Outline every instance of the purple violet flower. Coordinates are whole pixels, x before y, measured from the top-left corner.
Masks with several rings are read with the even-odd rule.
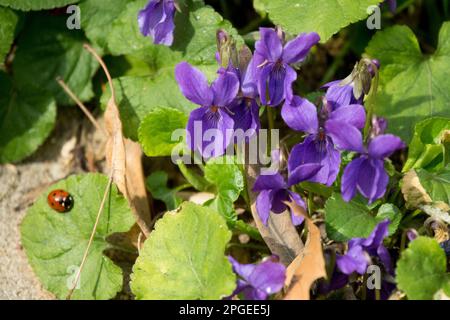
[[[289,191],[290,184],[287,184],[281,174],[278,173],[273,175],[260,175],[256,180],[253,189],[254,192],[260,192],[256,201],[256,207],[258,214],[264,225],[267,225],[270,213],[280,214],[288,209],[284,201],[295,201],[300,206],[306,209],[306,205],[302,198],[296,193],[290,190]],[[321,167],[321,164],[309,164],[302,166],[302,170],[297,173],[297,179],[304,181],[316,174]],[[299,217],[292,212],[291,213],[292,221],[294,225],[299,225],[304,221],[303,217]]]
[[[185,62],[180,62],[175,69],[175,76],[181,91],[188,100],[201,106],[201,107],[192,111],[190,115],[187,127],[187,143],[193,150],[197,150],[206,158],[221,156],[231,142],[234,128],[234,121],[231,116],[228,107],[234,100],[239,90],[239,80],[235,74],[222,68],[218,72],[218,77],[209,87],[206,77],[197,69]],[[208,141],[209,129],[214,129],[215,137],[213,142]],[[213,149],[210,148],[213,143]]]
[[[229,255],[228,258],[233,267],[233,271],[240,277],[237,281],[237,287],[232,296],[242,293],[247,300],[266,300],[269,295],[279,292],[283,288],[286,276],[286,268],[283,264],[279,263],[277,257],[273,256],[258,264],[241,264]]]
[[[338,269],[343,273],[349,275],[355,272],[362,275],[365,274],[368,266],[371,261],[371,257],[378,257],[388,273],[392,273],[391,259],[388,251],[383,244],[383,240],[388,236],[389,232],[388,228],[390,223],[389,219],[385,219],[376,226],[368,238],[353,238],[348,243],[348,249],[346,255],[337,255],[336,262]]]
[[[299,183],[301,181],[297,175],[301,176],[302,166],[309,164],[320,164],[322,168],[313,176],[308,179],[308,181],[320,183],[330,186],[335,180],[339,171],[341,159],[339,149],[360,152],[363,150],[362,139],[362,135],[359,129],[363,128],[365,124],[365,111],[363,106],[359,105],[350,105],[331,111],[330,105],[326,104],[323,106],[318,116],[316,107],[306,99],[296,96],[290,101],[286,101],[282,108],[281,114],[287,125],[294,130],[306,132],[308,134],[303,142],[294,146],[288,159],[289,181],[291,185]]]
[[[384,196],[389,179],[384,167],[384,160],[397,150],[404,148],[405,145],[400,138],[390,134],[385,134],[373,138],[369,143],[368,149],[361,154],[361,156],[351,161],[345,169],[342,177],[341,190],[343,199],[348,202],[354,197],[357,190],[360,193],[372,203],[376,200]]]
[[[234,129],[236,130],[240,129],[246,132],[250,129],[249,137],[254,135],[260,129],[259,106],[257,102],[258,95],[257,86],[257,64],[256,66],[257,60],[251,58],[249,65],[245,67],[241,66],[239,70],[230,65],[228,69],[234,69],[240,81],[240,88],[241,88],[239,96],[234,100],[230,107],[232,113],[231,115],[235,123]]]
[[[363,104],[363,97],[358,98],[360,99],[355,98],[353,91],[353,83],[343,85],[342,82],[344,80],[337,80],[326,84],[322,88],[327,88],[326,99],[331,105],[334,111],[335,110],[343,106],[351,105],[356,104]]]
[[[321,88],[327,89],[326,96],[326,101],[331,105],[333,110],[335,110],[343,106],[351,105],[356,104],[363,104],[364,92],[361,93],[361,96],[357,97],[355,95],[355,81],[362,81],[359,77],[358,72],[360,72],[358,66],[364,64],[367,66],[367,71],[373,78],[375,75],[375,66],[378,70],[380,68],[380,64],[378,60],[374,59],[369,62],[367,61],[359,62],[355,67],[350,76],[345,79],[333,81],[326,84]]]
[[[298,36],[284,45],[283,40],[284,36],[276,30],[271,28],[260,28],[261,39],[257,41],[255,45],[254,64],[258,70],[258,89],[261,102],[265,105],[273,106],[277,106],[285,99],[291,100],[293,95],[292,88],[292,84],[297,78],[297,72],[289,65],[302,62],[308,54],[312,46],[318,43],[321,37],[316,33],[305,33]]]
[[[174,0],[150,0],[145,8],[138,13],[138,22],[141,33],[145,36],[151,36],[155,44],[160,44],[168,46],[172,45],[173,41],[173,33],[175,26],[174,21],[175,11],[176,9]]]

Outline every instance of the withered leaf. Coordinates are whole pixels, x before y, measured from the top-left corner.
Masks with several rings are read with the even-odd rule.
[[[284,299],[287,300],[310,300],[310,289],[314,282],[319,279],[327,276],[322,246],[321,235],[319,229],[307,214],[304,209],[294,202],[290,203],[286,203],[296,215],[304,217],[307,229],[308,229],[308,237],[303,250],[288,267],[286,273],[286,279],[287,293]]]

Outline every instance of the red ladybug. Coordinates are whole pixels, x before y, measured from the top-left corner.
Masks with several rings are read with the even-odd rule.
[[[65,213],[71,210],[73,206],[74,202],[73,197],[66,191],[59,189],[58,190],[54,190],[49,193],[47,199],[47,201],[50,207],[56,211],[61,213]]]

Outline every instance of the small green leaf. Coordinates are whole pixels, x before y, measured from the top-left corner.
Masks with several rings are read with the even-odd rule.
[[[146,184],[147,188],[151,193],[153,198],[163,201],[165,203],[168,210],[173,210],[177,208],[181,203],[182,199],[176,195],[176,190],[173,190],[167,187],[168,178],[168,174],[163,171],[156,171],[151,174],[146,180]]]
[[[80,0],[0,0],[0,5],[4,6],[8,6],[12,8],[25,11],[36,10],[51,9],[56,8],[63,7],[67,5],[76,3]]]
[[[411,242],[407,250],[403,251],[400,259],[397,264],[396,277],[399,289],[403,290],[411,300],[431,300],[436,292],[441,289],[446,282],[450,280],[449,276],[446,272],[446,257],[444,252],[435,239],[424,237],[419,237]]]
[[[368,237],[378,223],[387,218],[391,221],[389,229],[391,235],[395,232],[401,219],[401,214],[397,208],[390,204],[386,204],[380,207],[376,216],[375,216],[363,201],[358,197],[349,202],[345,202],[339,193],[334,193],[327,201],[325,205],[325,218],[327,234],[330,239],[341,242],[357,237]]]
[[[326,42],[331,36],[350,24],[368,17],[368,7],[377,5],[383,0],[299,0],[295,1],[291,0],[258,0],[256,3],[256,9],[260,12],[267,12],[270,18],[276,25],[280,25],[287,31],[292,34],[296,34],[304,32],[317,32],[320,36],[322,42]]]
[[[389,230],[389,234],[391,235],[395,233],[399,226],[402,218],[402,214],[398,208],[394,205],[389,203],[384,204],[379,207],[376,218],[379,222],[387,218],[390,220]]]
[[[81,262],[90,237],[108,180],[106,176],[98,174],[87,174],[70,177],[57,183],[45,191],[28,211],[26,216],[21,225],[21,239],[30,264],[45,288],[61,299],[65,298],[75,279],[75,275]],[[102,252],[109,247],[106,237],[114,233],[128,231],[135,222],[126,200],[118,193],[117,188],[113,186],[105,204],[91,248],[81,275],[80,287],[74,291],[73,299],[96,299],[100,300],[113,298],[122,287],[123,277],[121,268],[117,266],[107,257]],[[64,213],[55,212],[47,203],[47,194],[54,189],[63,189],[70,193],[74,200],[74,205],[71,211]]]
[[[139,130],[139,141],[146,155],[150,157],[165,156],[170,156],[174,147],[178,145],[180,141],[172,141],[172,135],[175,130],[184,130],[188,119],[186,114],[176,109],[170,108],[159,108],[150,112],[141,123]]]
[[[442,169],[445,164],[444,158],[445,150],[445,146],[443,140],[443,136],[446,131],[450,131],[450,118],[441,118],[435,117],[420,122],[415,125],[414,134],[413,138],[409,146],[408,158],[402,171],[406,172],[412,169],[417,169],[421,168],[432,171]]]
[[[83,49],[83,43],[86,41],[81,31],[67,29],[64,17],[49,17],[42,14],[33,17],[24,30],[18,44],[18,48],[13,65],[15,81],[22,87],[47,91],[53,95],[60,104],[71,105],[75,104],[62,89],[56,81],[56,77],[61,77],[81,101],[87,101],[93,97],[93,93],[91,79],[98,68],[98,64],[89,52]]]
[[[18,18],[17,14],[13,11],[9,9],[0,7],[0,67],[4,61],[6,56],[10,50],[11,44],[13,43],[15,31],[18,22]]]
[[[425,189],[427,193],[431,198],[435,202],[439,202],[450,203],[450,165],[447,165],[447,167],[443,169],[433,173],[427,171],[422,169],[416,171],[419,178],[421,184]]]
[[[215,158],[208,161],[205,167],[205,178],[216,187],[217,194],[213,201],[209,205],[223,216],[224,216],[228,223],[232,223],[236,221],[237,217],[233,206],[235,201],[238,199],[241,192],[244,188],[244,181],[242,173],[234,157],[226,156]]]
[[[49,135],[53,129],[56,119],[56,104],[54,100],[44,93],[38,90],[18,90],[11,81],[5,74],[0,72],[0,163],[17,162],[32,154],[45,140]]]
[[[374,100],[375,112],[380,116],[386,117],[389,122],[388,130],[408,141],[412,137],[413,127],[417,122],[433,116],[448,116],[450,104],[448,93],[450,89],[450,84],[447,71],[450,67],[450,22],[444,22],[441,28],[438,49],[433,55],[424,55],[421,50],[417,39],[413,32],[406,26],[396,26],[377,32],[366,49],[368,55],[379,60],[381,64],[379,91]]]
[[[155,229],[145,243],[133,269],[131,288],[137,299],[146,299],[150,300],[163,299],[193,300],[202,299],[219,299],[231,295],[236,285],[235,278],[230,264],[224,254],[225,248],[231,237],[231,233],[222,217],[210,209],[187,202],[182,204],[180,210],[168,213],[156,223]]]

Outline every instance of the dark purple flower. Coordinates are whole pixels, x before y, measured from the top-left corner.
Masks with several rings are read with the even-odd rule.
[[[232,113],[232,117],[235,123],[235,130],[241,129],[245,132],[250,131],[248,135],[249,137],[256,133],[260,129],[259,108],[257,101],[258,96],[257,85],[257,60],[253,59],[252,58],[248,66],[240,66],[239,70],[230,65],[229,69],[234,70],[240,80],[240,88],[241,88],[239,96],[235,99],[230,107]]]
[[[450,240],[448,240],[441,242],[440,245],[443,250],[444,250],[447,257],[450,257]]]
[[[296,71],[289,65],[298,63],[304,60],[308,54],[312,46],[318,43],[320,39],[319,35],[315,33],[308,33],[300,34],[299,36],[283,45],[283,36],[276,32],[277,30],[270,28],[260,28],[261,39],[257,41],[255,45],[254,64],[258,69],[258,89],[261,102],[265,105],[275,106],[281,103],[285,99],[291,100],[293,95],[292,88],[292,83],[296,80],[297,76]]]
[[[347,253],[344,255],[337,255],[336,262],[338,269],[343,273],[349,275],[354,272],[362,275],[365,274],[368,266],[371,262],[371,257],[378,257],[383,264],[387,272],[391,273],[392,269],[390,256],[388,251],[383,244],[383,240],[388,236],[389,232],[388,228],[390,223],[389,219],[385,219],[376,226],[368,238],[354,238],[349,241]]]
[[[279,292],[283,288],[286,276],[286,267],[277,261],[276,257],[271,257],[258,264],[239,264],[233,257],[229,256],[227,257],[232,265],[233,271],[240,277],[237,281],[237,287],[233,294],[234,295],[242,293],[247,300],[266,300],[269,295]]]
[[[331,111],[329,105],[324,105],[318,116],[316,107],[306,99],[296,96],[290,101],[286,101],[282,108],[282,116],[287,125],[291,128],[297,131],[302,131],[308,134],[303,142],[295,146],[292,150],[288,160],[289,178],[289,184],[295,184],[300,182],[297,176],[305,164],[319,164],[323,167],[316,174],[308,179],[308,181],[321,183],[330,186],[335,180],[339,171],[341,159],[338,149],[361,152],[363,150],[362,139],[362,135],[359,129],[363,128],[365,123],[365,111],[363,106],[359,105],[350,105]]]
[[[173,32],[175,27],[174,23],[175,9],[176,11],[174,0],[151,0],[144,9],[139,12],[138,16],[138,20],[140,31],[144,36],[152,36],[154,44],[160,44],[168,46],[172,45],[173,41]]]
[[[378,136],[371,140],[367,150],[363,152],[361,156],[353,160],[345,169],[342,177],[341,190],[343,199],[348,202],[356,195],[356,190],[360,193],[372,203],[376,200],[384,196],[389,179],[384,167],[384,160],[397,150],[404,148],[405,145],[400,138],[390,134]]]
[[[396,11],[397,7],[397,1],[395,0],[385,0],[384,4],[385,3],[387,3],[389,7],[389,9],[393,15]]]
[[[187,127],[187,144],[194,150],[198,150],[206,158],[221,156],[231,142],[234,126],[234,122],[230,114],[228,107],[234,100],[239,90],[239,81],[235,74],[224,69],[219,70],[217,79],[209,87],[206,77],[197,69],[185,62],[177,64],[175,71],[175,76],[181,91],[187,99],[201,106],[201,107],[192,111],[190,115]],[[208,131],[214,128],[214,132]],[[214,137],[207,137],[211,134]],[[214,148],[210,150],[212,144]],[[212,142],[208,140],[214,139]]]
[[[289,189],[290,185],[286,183],[282,175],[278,173],[273,175],[261,175],[257,178],[253,188],[253,192],[259,192],[256,202],[256,206],[258,214],[264,224],[266,226],[271,212],[279,214],[287,210],[288,208],[284,202],[287,201],[294,201],[301,207],[306,208],[306,205],[300,196],[296,193],[290,190]],[[302,167],[302,170],[297,173],[297,178],[300,180],[306,180],[317,173],[317,172],[322,166],[318,164],[309,164]],[[298,216],[291,212],[291,215],[294,225],[298,225],[303,222],[303,218]]]

